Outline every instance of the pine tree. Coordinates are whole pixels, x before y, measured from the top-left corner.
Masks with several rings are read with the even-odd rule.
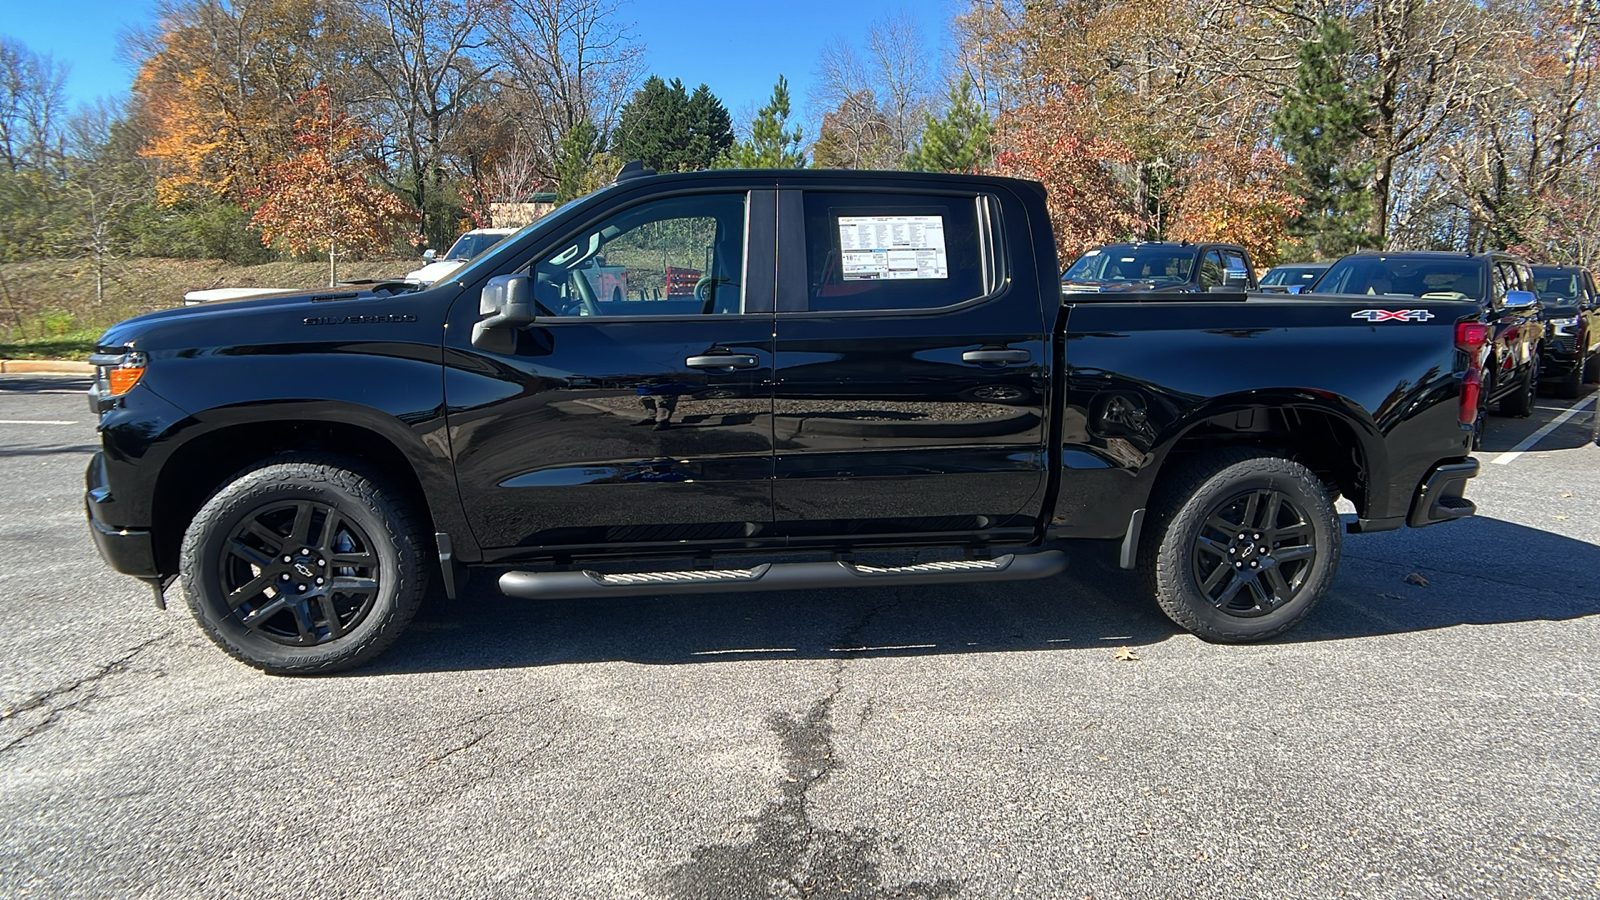
[[[687,116],[689,131],[689,139],[684,160],[686,169],[711,169],[718,159],[732,147],[734,139],[730,114],[721,101],[702,83],[694,92],[687,103]]]
[[[989,164],[992,154],[990,142],[991,126],[988,116],[975,101],[971,79],[964,75],[957,85],[952,86],[949,96],[949,106],[944,116],[939,119],[927,114],[922,137],[906,157],[905,168],[914,171],[973,173]]]
[[[798,126],[791,132],[786,130],[790,107],[789,93],[786,78],[780,74],[769,103],[761,108],[751,125],[751,140],[737,143],[719,161],[719,168],[804,168],[807,161],[802,146],[802,131]]]
[[[582,120],[562,137],[556,153],[557,201],[563,203],[587,193],[585,189],[585,178],[591,167],[592,160],[598,153],[598,131],[590,121]]]
[[[1362,86],[1351,83],[1347,76],[1354,51],[1354,41],[1348,26],[1331,18],[1320,21],[1314,34],[1299,48],[1297,75],[1272,123],[1283,151],[1299,171],[1291,184],[1304,201],[1302,212],[1290,225],[1290,235],[1303,241],[1316,258],[1334,258],[1375,241],[1369,231],[1371,198],[1365,186],[1372,173],[1372,164],[1357,159],[1356,152],[1370,109]]]
[[[674,79],[670,84],[658,76],[651,76],[622,109],[612,143],[612,154],[624,160],[637,160],[661,173],[709,168],[733,143],[731,119],[722,104],[703,83],[690,95],[680,80]]]

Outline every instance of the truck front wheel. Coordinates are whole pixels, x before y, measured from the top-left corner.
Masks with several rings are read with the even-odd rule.
[[[1143,577],[1161,608],[1175,623],[1205,640],[1226,643],[1258,641],[1286,632],[1308,615],[1332,583],[1341,552],[1341,525],[1328,490],[1312,472],[1294,461],[1249,450],[1211,452],[1186,462],[1157,488],[1141,543],[1140,558]]]
[[[422,532],[414,514],[397,493],[331,459],[296,458],[277,460],[240,473],[206,502],[187,529],[181,548],[180,571],[191,612],[207,635],[231,656],[270,673],[293,675],[328,673],[351,668],[373,658],[393,641],[414,616],[424,593],[429,561],[416,536]]]

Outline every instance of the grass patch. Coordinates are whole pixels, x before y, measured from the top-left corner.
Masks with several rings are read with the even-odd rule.
[[[63,335],[32,339],[0,339],[0,359],[51,359],[86,360],[93,351],[98,338],[103,332],[99,328],[91,331],[77,331]]]
[[[47,358],[83,359],[91,352],[97,338],[113,324],[137,315],[183,305],[183,294],[192,290],[229,287],[316,289],[327,285],[327,261],[277,262],[244,266],[213,260],[138,258],[118,261],[108,272],[103,297],[97,297],[93,269],[82,259],[40,260],[0,265],[0,358],[36,359]],[[422,264],[418,259],[340,262],[338,273],[341,280],[400,277]]]

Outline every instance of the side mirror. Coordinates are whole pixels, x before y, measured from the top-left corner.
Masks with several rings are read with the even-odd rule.
[[[491,278],[482,290],[480,297],[480,315],[486,316],[473,325],[472,340],[473,346],[493,352],[508,352],[514,343],[510,338],[510,329],[534,321],[530,278],[526,275],[508,275]]]
[[[430,248],[423,252],[422,257],[423,260],[431,262],[435,260],[437,256],[437,250]]]
[[[1504,307],[1509,310],[1528,310],[1537,308],[1540,304],[1534,292],[1518,290],[1508,290],[1504,303]]]
[[[1223,286],[1227,288],[1233,288],[1240,289],[1247,288],[1249,283],[1249,275],[1248,271],[1241,269],[1230,269],[1225,271],[1224,275]]]

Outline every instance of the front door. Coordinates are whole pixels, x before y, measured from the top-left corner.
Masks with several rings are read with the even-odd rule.
[[[780,202],[785,243],[780,245],[774,416],[777,451],[774,487],[775,530],[792,539],[849,535],[871,542],[916,541],[1031,528],[1045,481],[1046,405],[1049,399],[1050,348],[1032,260],[1007,258],[992,224],[1000,220],[1002,198],[988,195],[873,191],[783,191]]]
[[[466,515],[488,559],[545,553],[566,554],[623,542],[633,549],[749,539],[770,525],[772,313],[771,253],[745,252],[750,223],[770,240],[775,215],[772,192],[728,190],[646,198],[631,204],[624,198],[543,246],[515,271],[532,276],[537,319],[492,351],[472,346],[469,337],[478,315],[476,297],[465,297],[453,307],[445,354],[449,436]]]

